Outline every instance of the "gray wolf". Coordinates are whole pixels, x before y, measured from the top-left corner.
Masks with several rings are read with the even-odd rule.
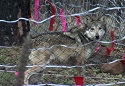
[[[29,84],[29,80],[30,76],[34,74],[35,73],[42,71],[42,67],[38,65],[56,64],[61,65],[80,65],[84,64],[84,63],[90,56],[93,52],[96,47],[95,48],[96,44],[97,43],[93,42],[93,41],[101,39],[104,35],[106,31],[105,24],[102,19],[98,20],[94,20],[96,21],[90,19],[91,21],[86,23],[84,27],[80,28],[71,29],[69,32],[64,32],[64,33],[60,35],[48,35],[44,36],[43,41],[42,39],[42,44],[44,47],[38,49],[32,50],[30,56],[29,54],[29,58],[34,66],[31,68],[27,70],[26,69],[24,80],[24,84]],[[49,46],[49,47],[45,47],[47,46]]]

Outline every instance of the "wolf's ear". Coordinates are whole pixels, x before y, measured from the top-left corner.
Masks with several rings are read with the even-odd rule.
[[[91,15],[89,15],[86,17],[89,23],[95,20],[93,16]]]
[[[92,18],[89,16],[87,15],[83,17],[82,24],[80,28],[87,27],[90,23],[91,21],[92,23]]]
[[[98,19],[101,21],[105,21],[106,16],[105,18],[105,16],[102,16]]]

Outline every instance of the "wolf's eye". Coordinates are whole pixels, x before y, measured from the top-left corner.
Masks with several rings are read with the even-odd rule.
[[[99,30],[103,29],[101,28],[100,26]]]
[[[91,28],[91,30],[94,30],[94,28]]]

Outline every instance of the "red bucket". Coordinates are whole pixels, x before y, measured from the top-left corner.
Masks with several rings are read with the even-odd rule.
[[[80,76],[77,76],[73,77],[76,85],[79,86],[83,86],[84,82],[84,77]]]

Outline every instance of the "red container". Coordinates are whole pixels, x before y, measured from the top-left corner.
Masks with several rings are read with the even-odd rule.
[[[77,76],[73,77],[76,84],[76,86],[83,86],[84,82],[84,77],[80,76]]]

